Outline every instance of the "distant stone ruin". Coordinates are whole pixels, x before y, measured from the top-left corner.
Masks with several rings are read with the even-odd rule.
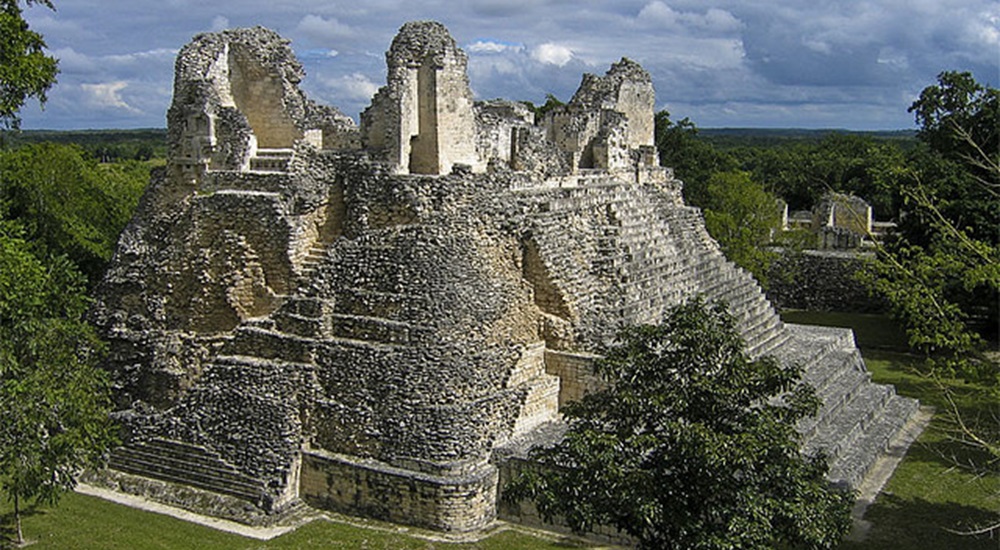
[[[825,404],[818,416],[800,425],[807,450],[825,449],[832,458],[831,480],[855,486],[917,406],[888,387],[872,384],[849,330],[783,324],[752,277],[726,260],[705,230],[700,211],[682,204],[680,181],[658,163],[653,143],[654,93],[649,74],[625,58],[602,76],[586,75],[574,99],[537,122],[525,105],[504,100],[474,101],[467,80],[465,55],[441,24],[417,21],[403,26],[387,54],[388,78],[356,125],[350,117],[308,100],[297,86],[304,74],[285,39],[262,27],[199,35],[177,56],[174,97],[168,116],[170,151],[166,169],[156,175],[119,244],[92,316],[110,342],[109,360],[124,439],[100,480],[116,489],[248,523],[268,523],[308,506],[450,531],[478,530],[496,519],[500,473],[534,444],[559,436],[559,406],[600,386],[589,369],[597,351],[621,326],[659,321],[668,308],[698,294],[728,303],[751,353],[802,364]]]

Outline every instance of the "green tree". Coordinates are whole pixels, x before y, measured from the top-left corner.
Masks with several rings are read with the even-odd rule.
[[[894,190],[901,198],[907,215],[900,220],[899,234],[883,248],[864,281],[875,291],[888,299],[893,313],[907,329],[911,345],[927,354],[930,367],[1000,384],[998,366],[980,353],[985,345],[982,336],[997,335],[1000,304],[1000,180],[1000,91],[977,84],[968,73],[944,72],[938,78],[938,83],[927,87],[910,108],[921,127],[918,135],[926,146],[916,152],[905,178],[899,180]]]
[[[112,440],[109,388],[105,373],[95,366],[101,346],[91,327],[81,319],[88,302],[84,293],[84,279],[67,259],[55,257],[45,266],[35,257],[13,222],[0,222],[0,488],[13,503],[17,542],[23,543],[20,515],[24,506],[37,502],[55,502],[61,493],[74,487],[77,474],[84,467],[97,464]]]
[[[969,73],[945,72],[938,76],[938,83],[927,87],[910,108],[921,127],[918,135],[925,147],[916,151],[907,177],[896,189],[906,210],[897,239],[883,247],[865,278],[871,289],[887,298],[893,313],[907,329],[911,346],[925,353],[927,369],[932,379],[948,378],[955,375],[981,384],[969,384],[996,402],[1000,396],[1000,362],[997,354],[988,354],[986,338],[994,337],[1000,347],[1000,224],[1000,91],[978,84]],[[965,448],[951,465],[982,477],[995,477],[1000,471],[1000,433],[995,410],[973,415],[964,414],[948,384],[939,385],[951,408],[942,412],[946,437]],[[968,532],[995,535],[1000,529],[1000,521]]]
[[[709,180],[714,173],[728,171],[736,169],[735,161],[727,155],[719,152],[710,144],[697,138],[698,130],[693,122],[686,118],[673,123],[667,110],[661,110],[655,114],[654,138],[661,165],[672,168],[676,176],[684,182],[683,193],[685,201],[689,205],[703,207],[707,202]]]
[[[37,98],[42,105],[46,100],[46,93],[55,81],[58,72],[56,59],[43,53],[46,45],[42,36],[30,29],[23,16],[20,0],[0,0],[0,129],[9,128],[17,129],[20,124],[19,111],[29,98]],[[26,5],[40,4],[54,10],[50,0],[26,0]]]
[[[5,217],[19,222],[26,229],[26,238],[49,254],[66,255],[85,273],[92,286],[98,282],[113,252],[120,233],[132,215],[141,193],[149,179],[149,166],[132,160],[102,166],[76,146],[41,143],[0,153],[0,202],[5,203]]]
[[[765,247],[771,242],[773,233],[781,229],[781,218],[777,199],[752,180],[747,172],[732,171],[715,173],[710,177],[704,209],[706,229],[718,243],[727,258],[750,272],[763,284],[767,284],[767,272],[776,255]]]
[[[1000,90],[979,84],[969,72],[946,71],[938,75],[938,83],[925,88],[908,110],[914,114],[920,127],[918,135],[932,149],[948,158],[962,162],[970,172],[976,175],[987,191],[1000,192],[1000,172],[997,168],[1000,154]]]
[[[565,105],[563,101],[559,100],[553,93],[547,93],[545,102],[541,105],[536,106],[535,104],[529,101],[522,101],[522,103],[530,109],[534,113],[536,125],[541,123],[544,119],[547,113]]]
[[[802,456],[795,426],[799,419],[815,413],[818,403],[811,388],[801,381],[799,367],[783,367],[770,357],[754,361],[747,357],[733,320],[725,306],[696,300],[674,308],[659,325],[626,328],[594,368],[608,387],[562,409],[570,427],[561,443],[531,452],[536,467],[528,469],[505,489],[505,499],[532,499],[544,517],[562,516],[579,532],[601,524],[614,526],[636,538],[642,548],[828,548],[834,545],[848,530],[852,495],[830,486],[825,479],[826,463],[824,456]]]
[[[744,147],[734,150],[731,154],[738,162],[740,169],[750,172],[754,180],[763,183],[768,191],[784,199],[792,210],[805,210],[811,208],[825,194],[832,191],[856,195],[864,199],[872,205],[877,218],[887,221],[897,214],[899,204],[890,188],[906,163],[905,152],[897,143],[865,136],[831,133],[817,142],[797,142],[769,147]]]

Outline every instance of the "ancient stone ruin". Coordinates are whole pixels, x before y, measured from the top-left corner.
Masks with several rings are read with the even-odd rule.
[[[849,330],[783,325],[752,277],[726,260],[705,230],[700,212],[682,203],[679,180],[658,164],[653,144],[654,93],[649,73],[625,58],[602,76],[586,75],[572,101],[539,120],[520,102],[474,100],[467,80],[465,55],[441,24],[417,21],[403,26],[387,53],[388,79],[356,126],[350,117],[308,100],[297,86],[304,74],[286,41],[263,27],[199,35],[178,54],[173,102],[168,114],[170,152],[167,168],[156,176],[122,238],[92,315],[112,344],[109,360],[125,439],[100,479],[115,488],[244,522],[264,523],[305,505],[450,531],[477,530],[496,519],[500,472],[533,444],[559,435],[559,406],[598,386],[589,368],[600,345],[624,325],[656,322],[669,307],[698,294],[729,303],[751,353],[801,363],[825,404],[817,417],[800,426],[808,450],[823,448],[832,456],[831,479],[855,486],[917,406],[888,387],[872,384]]]

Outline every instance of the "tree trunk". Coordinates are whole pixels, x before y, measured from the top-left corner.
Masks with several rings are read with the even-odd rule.
[[[15,492],[14,499],[14,512],[16,529],[17,545],[21,547],[24,543],[21,521],[19,505],[19,499],[17,494]]]

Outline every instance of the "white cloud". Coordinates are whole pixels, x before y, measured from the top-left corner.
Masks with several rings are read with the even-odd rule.
[[[532,58],[539,62],[558,66],[562,67],[573,59],[573,51],[568,47],[553,43],[544,43],[533,49],[531,54]]]
[[[668,105],[676,117],[690,116],[700,125],[802,125],[826,123],[809,109],[825,109],[840,116],[838,127],[912,127],[912,118],[906,111],[914,96],[942,70],[968,70],[995,85],[1000,32],[1000,4],[995,0],[839,0],[835,2],[724,0],[588,0],[584,2],[521,0],[470,0],[466,3],[369,0],[354,3],[241,0],[135,2],[131,0],[58,1],[56,13],[38,5],[24,11],[32,27],[43,34],[62,70],[43,113],[35,108],[25,112],[25,127],[161,126],[170,100],[174,55],[193,36],[210,28],[268,26],[290,39],[308,74],[302,85],[309,94],[355,113],[364,108],[385,73],[384,54],[400,24],[413,18],[442,20],[469,55],[470,80],[479,96],[543,101],[547,92],[566,100],[578,86],[581,72],[602,73],[612,61],[627,55],[649,69],[659,93],[659,105]],[[104,83],[120,82],[129,84],[116,89]],[[142,117],[126,107],[144,111]]]
[[[52,12],[36,8],[25,13],[25,17],[32,30],[41,33],[44,37],[54,36],[73,41],[81,40],[88,41],[99,37],[89,26],[76,21],[68,20],[59,17],[57,12],[56,16],[50,15]],[[62,9],[62,3],[57,6]]]
[[[662,25],[668,27],[672,27],[678,22],[679,14],[669,6],[661,1],[655,1],[648,4],[641,9],[638,15],[637,19],[642,22],[652,25]]]
[[[523,45],[483,39],[481,39],[466,46],[465,50],[471,53],[480,54],[497,54],[507,52],[519,52],[524,49]]]
[[[85,94],[86,102],[92,107],[102,109],[107,108],[124,110],[132,113],[141,114],[140,110],[136,109],[123,100],[120,94],[129,84],[123,81],[115,81],[106,83],[94,84],[81,84],[81,88]]]
[[[726,10],[714,7],[709,9],[704,13],[677,11],[662,1],[658,0],[645,5],[638,14],[637,21],[640,25],[651,27],[659,26],[677,30],[684,29],[724,33],[738,30],[742,24],[733,14]]]
[[[106,56],[102,58],[102,62],[107,63],[125,66],[140,64],[144,66],[149,63],[159,61],[159,62],[170,61],[176,57],[178,50],[165,48]]]
[[[379,88],[377,84],[371,81],[367,76],[360,73],[353,73],[334,78],[323,79],[323,83],[332,93],[332,98],[335,103],[342,101],[347,102],[365,102],[369,101]]]
[[[310,14],[303,17],[299,22],[295,30],[314,40],[320,42],[337,40],[354,36],[355,32],[350,26],[342,23],[333,17],[327,19],[317,15]]]
[[[221,31],[230,28],[230,20],[226,17],[221,15],[217,15],[212,19],[211,28],[212,31],[215,32]]]
[[[74,50],[73,48],[67,47],[52,51],[52,54],[59,62],[58,66],[61,73],[65,74],[72,73],[80,73],[85,74],[95,72],[98,68],[98,64],[91,58]]]

